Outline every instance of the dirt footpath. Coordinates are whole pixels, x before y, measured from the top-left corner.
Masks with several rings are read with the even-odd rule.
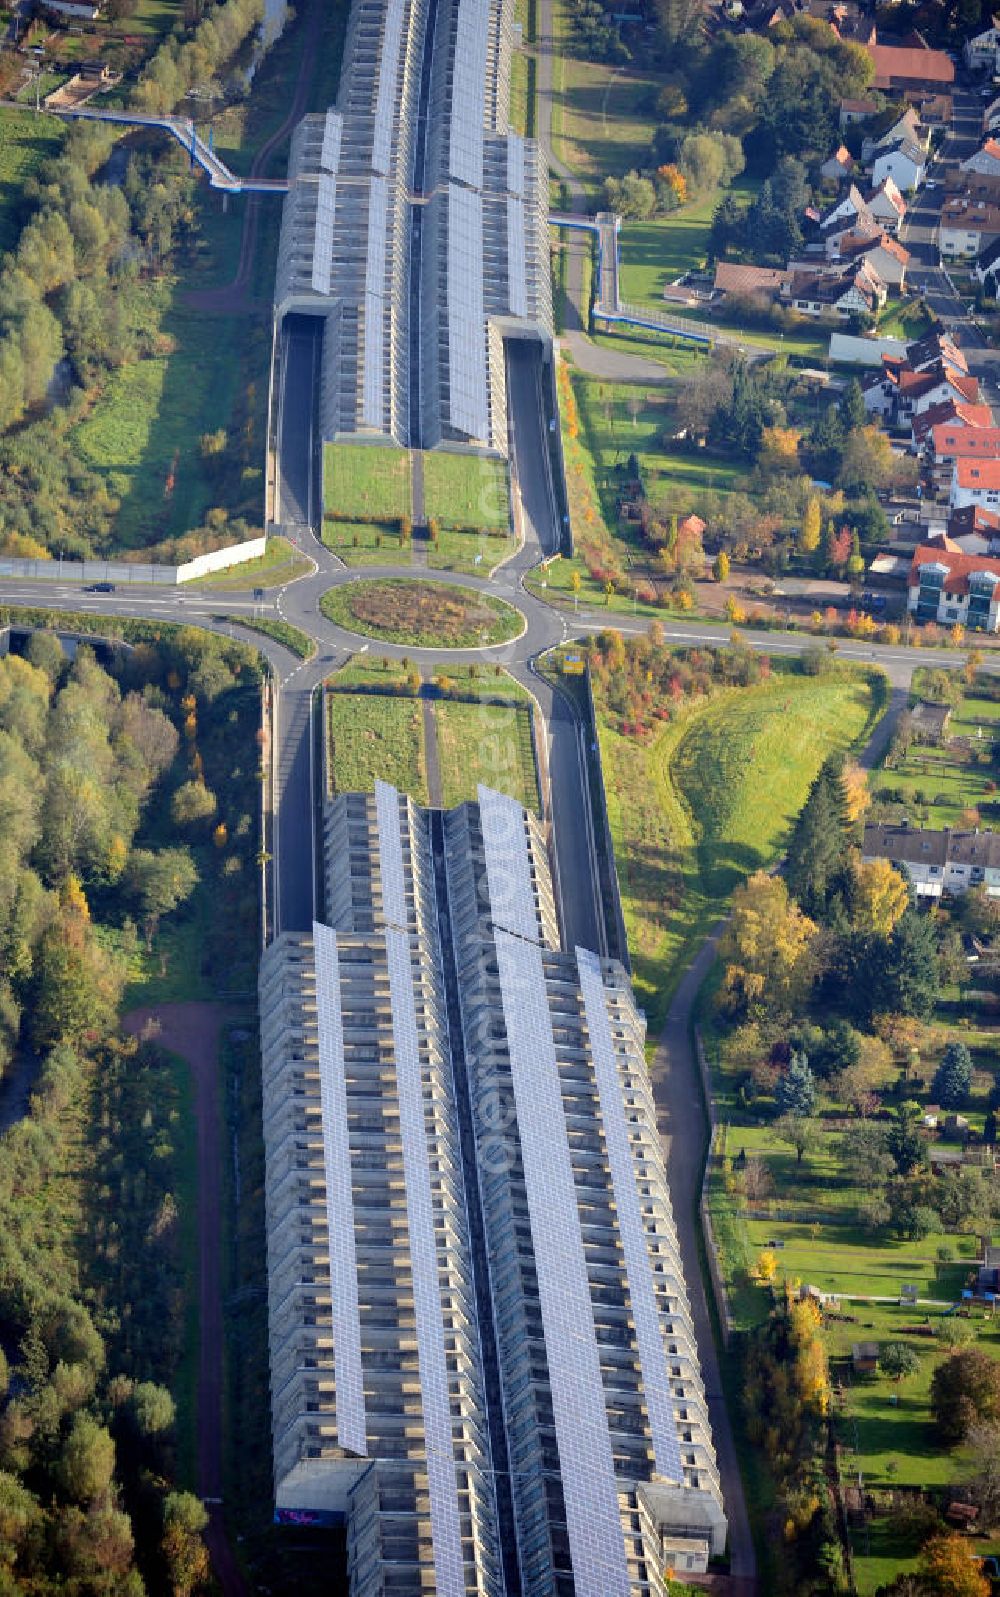
[[[214,1572],[224,1597],[249,1597],[249,1590],[229,1543],[222,1511],[223,1471],[224,1356],[222,1217],[224,1183],[219,1048],[222,1027],[236,1018],[232,1011],[212,1002],[187,1002],[137,1009],[123,1017],[122,1029],[137,1036],[154,1027],[158,1044],[187,1061],[191,1069],[197,1136],[198,1198],[197,1210],[199,1323],[200,1335],[197,1392],[197,1489],[210,1515],[205,1537]]]

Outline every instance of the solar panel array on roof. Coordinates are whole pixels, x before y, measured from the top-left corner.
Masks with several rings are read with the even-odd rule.
[[[313,244],[312,273],[312,288],[323,295],[330,293],[336,201],[336,178],[325,175],[320,177],[317,186],[317,204]]]
[[[377,173],[388,174],[390,169],[395,119],[395,110],[405,9],[405,0],[387,0],[382,30],[382,47],[379,63],[378,87],[375,110],[372,156],[372,166]]]
[[[507,224],[507,266],[509,309],[513,316],[526,317],[528,312],[524,201],[511,193],[506,200]]]
[[[475,440],[488,440],[489,434],[486,341],[482,271],[482,198],[479,194],[450,183],[448,190],[448,291],[449,419],[452,427]]]
[[[539,932],[535,892],[532,882],[523,808],[515,799],[479,784],[478,795],[490,900],[490,914],[493,923],[533,942],[538,942]]]
[[[368,222],[364,333],[363,420],[366,425],[381,428],[384,421],[384,371],[385,351],[384,298],[388,232],[388,181],[383,177],[373,177],[370,184]]]
[[[449,172],[452,177],[472,188],[481,188],[483,179],[484,103],[490,8],[490,0],[459,0],[452,84],[452,97],[449,148]]]
[[[530,1221],[576,1597],[630,1597],[630,1589],[613,1458],[567,1129],[540,949],[499,928],[495,933],[502,999]]]
[[[525,149],[523,137],[512,131],[507,137],[507,186],[509,193],[523,197],[525,190]]]
[[[402,844],[400,832],[399,795],[395,787],[382,781],[376,781],[376,806],[383,913],[386,924],[403,928],[407,925]]]
[[[334,1352],[337,1436],[340,1446],[364,1457],[367,1449],[353,1201],[348,1128],[343,1026],[337,936],[328,926],[313,922],[315,957],[320,1089]]]
[[[616,1064],[600,959],[595,953],[577,947],[575,951],[584,1003],[621,1241],[657,1474],[681,1483],[683,1476],[663,1338],[656,1301],[647,1237],[643,1221],[619,1074]]]
[[[320,164],[322,169],[331,173],[336,173],[339,165],[343,120],[341,114],[331,109],[326,114]]]
[[[439,1284],[431,1180],[426,1134],[411,955],[408,933],[390,925],[385,933],[406,1202],[422,1410],[424,1424],[435,1578],[437,1597],[466,1597],[441,1294]]]

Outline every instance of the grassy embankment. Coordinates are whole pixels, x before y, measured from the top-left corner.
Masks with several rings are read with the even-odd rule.
[[[736,883],[776,858],[823,759],[834,749],[846,750],[861,738],[882,703],[866,675],[848,670],[812,679],[782,668],[768,681],[750,688],[725,690],[683,711],[648,743],[638,743],[601,724],[599,728],[609,813],[639,1001],[647,1011],[651,1038],[656,1036],[674,986],[699,941],[722,913]]]

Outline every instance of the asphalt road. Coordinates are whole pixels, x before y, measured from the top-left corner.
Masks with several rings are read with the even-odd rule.
[[[282,324],[278,405],[278,515],[284,528],[310,528],[314,523],[316,504],[315,488],[317,467],[315,423],[318,364],[322,323],[316,318],[289,315]]]

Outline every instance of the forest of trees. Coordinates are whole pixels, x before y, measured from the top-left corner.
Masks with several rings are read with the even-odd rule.
[[[152,943],[161,919],[206,893],[214,910],[201,953],[203,969],[231,987],[239,978],[240,949],[249,987],[256,948],[257,657],[242,647],[182,628],[99,663],[86,647],[70,662],[54,634],[36,633],[23,654],[0,658],[0,1060],[7,1070],[36,1071],[28,1112],[0,1138],[0,1590],[10,1596],[181,1597],[199,1588],[207,1575],[202,1504],[178,1486],[173,1385],[186,1335],[178,1185],[185,1125],[172,1064],[154,1045],[118,1034],[117,1020],[126,978],[139,942]]]

